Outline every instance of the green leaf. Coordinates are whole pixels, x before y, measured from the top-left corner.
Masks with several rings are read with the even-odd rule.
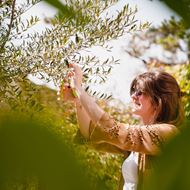
[[[190,26],[190,0],[176,0],[178,1],[174,0],[163,0],[163,2],[177,13],[182,17],[188,26],[189,28]]]
[[[60,1],[56,0],[45,0],[46,2],[59,10],[62,14],[64,16],[68,18],[74,18],[75,16],[75,11],[71,8],[66,5],[62,4]]]

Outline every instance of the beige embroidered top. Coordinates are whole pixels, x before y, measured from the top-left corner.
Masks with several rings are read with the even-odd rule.
[[[128,151],[139,152],[138,167],[139,175],[139,179],[142,181],[143,176],[150,168],[149,160],[151,160],[152,156],[158,155],[160,151],[161,146],[172,137],[178,133],[178,129],[174,125],[166,124],[142,125],[129,125],[117,122],[107,114],[104,114],[101,118],[97,124],[90,123],[90,140],[96,148],[106,150],[110,152],[116,152],[125,153],[126,156]]]

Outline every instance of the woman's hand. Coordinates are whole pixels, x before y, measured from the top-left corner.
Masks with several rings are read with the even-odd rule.
[[[76,88],[77,88],[81,87],[82,83],[83,74],[81,69],[78,65],[74,64],[69,64],[69,67],[73,70],[69,72],[72,72],[68,74],[72,77],[70,78],[74,81],[72,81],[74,86],[71,87]]]
[[[76,102],[78,96],[77,91],[76,89],[80,88],[82,84],[82,78],[83,76],[82,71],[79,66],[78,66],[75,64],[69,64],[69,66],[71,69],[67,74],[67,76],[63,84],[62,86],[61,84],[59,91],[57,92],[58,98],[58,100],[62,99],[66,101],[72,101]]]
[[[75,97],[71,88],[69,84],[62,84],[64,85],[60,86],[60,88],[57,93],[58,98],[56,99],[60,100],[63,99],[65,101],[71,101],[75,102],[76,101],[76,97]]]

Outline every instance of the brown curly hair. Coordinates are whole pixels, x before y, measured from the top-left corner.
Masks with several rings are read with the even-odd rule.
[[[155,123],[171,123],[169,124],[179,125],[182,121],[184,117],[184,113],[183,108],[181,101],[181,91],[179,86],[176,80],[173,76],[166,72],[162,71],[152,71],[150,72],[146,72],[137,76],[132,82],[131,85],[130,90],[130,94],[133,94],[134,91],[138,91],[139,89],[144,93],[150,96],[152,101],[152,104],[157,107],[155,108],[158,110],[156,116],[154,120]]]

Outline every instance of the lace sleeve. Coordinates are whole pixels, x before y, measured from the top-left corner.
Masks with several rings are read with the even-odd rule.
[[[88,146],[89,145],[95,149],[99,151],[111,153],[121,154],[126,157],[129,157],[127,156],[131,153],[129,151],[121,149],[121,148],[111,144],[107,142],[97,143],[93,143],[96,141],[93,141],[89,140],[88,142]],[[91,121],[90,120],[89,133],[90,134],[92,134],[94,129],[95,129],[96,125]]]
[[[176,127],[172,125],[166,124],[143,125],[128,125],[121,123],[117,122],[107,114],[104,114],[98,123],[92,127],[91,126],[90,133],[90,140],[95,143],[99,144],[100,143],[105,143],[103,142],[109,143],[123,150],[129,151],[133,151],[147,154],[154,155],[158,153],[160,149],[160,146],[173,136],[178,133],[178,131]]]

